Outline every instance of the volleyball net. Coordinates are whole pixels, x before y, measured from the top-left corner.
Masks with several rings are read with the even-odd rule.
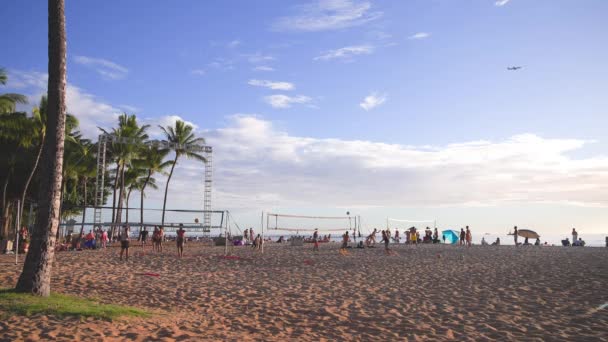
[[[386,221],[386,225],[387,229],[407,229],[413,227],[419,228],[424,227],[430,227],[435,228],[437,227],[435,219],[423,220],[417,220],[401,219],[391,218],[387,217]]]
[[[304,233],[311,234],[315,231],[322,233],[343,233],[346,231],[354,231],[360,227],[360,216],[325,216],[303,215],[272,213],[265,213],[264,218],[264,224],[267,232],[271,234],[275,232],[285,232],[294,234]]]

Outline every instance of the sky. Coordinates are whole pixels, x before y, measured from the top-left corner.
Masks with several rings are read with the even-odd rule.
[[[573,226],[585,233],[608,233],[608,112],[608,55],[607,32],[608,2],[601,0],[572,1],[566,0],[440,0],[194,1],[165,2],[108,0],[103,2],[66,1],[68,51],[68,111],[79,118],[83,134],[95,139],[99,127],[111,128],[120,113],[136,114],[142,123],[151,124],[150,135],[161,138],[158,126],[185,119],[214,149],[213,208],[230,210],[239,225],[258,227],[262,211],[311,215],[360,215],[365,229],[384,226],[387,217],[414,220],[436,220],[440,227],[472,226],[473,231],[504,234],[514,225],[534,229],[543,235],[567,235]],[[0,15],[1,31],[0,67],[8,69],[9,82],[0,92],[19,92],[30,96],[30,109],[45,91],[47,62],[47,3],[33,0],[7,0]],[[192,161],[179,162],[171,185],[168,208],[201,209],[203,165]],[[162,207],[162,191],[148,194],[146,207]],[[191,216],[172,214],[175,221],[193,221]]]

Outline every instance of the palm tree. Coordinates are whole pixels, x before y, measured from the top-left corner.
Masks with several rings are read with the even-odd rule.
[[[144,221],[144,203],[145,191],[148,185],[154,178],[150,178],[157,173],[164,173],[164,170],[169,166],[173,164],[173,160],[164,161],[170,150],[160,148],[157,146],[151,145],[151,146],[144,147],[140,153],[140,158],[135,162],[135,166],[147,170],[147,174],[140,190],[140,230],[142,229]],[[156,189],[156,185],[154,185],[153,189]]]
[[[167,197],[169,185],[175,166],[177,163],[180,156],[184,155],[186,158],[198,160],[202,162],[206,162],[206,158],[195,152],[188,149],[187,146],[190,145],[204,144],[205,140],[202,138],[196,138],[192,131],[193,131],[193,127],[180,120],[177,120],[174,127],[170,126],[165,127],[159,126],[164,133],[167,142],[177,144],[174,150],[175,151],[175,155],[167,181],[164,196],[161,224],[164,225],[165,219],[165,214]]]
[[[19,94],[9,93],[4,94],[0,94],[0,114],[5,114],[14,112],[16,107],[16,103],[27,104],[27,97],[23,95]],[[4,68],[0,68],[0,84],[5,85],[8,79],[7,73]]]
[[[58,227],[60,212],[60,195],[62,179],[63,153],[65,134],[66,101],[66,57],[67,53],[65,23],[65,5],[64,0],[48,0],[48,31],[49,43],[48,47],[49,63],[47,125],[47,132],[52,133],[46,135],[41,162],[41,179],[40,184],[37,217],[30,245],[30,250],[25,260],[22,272],[16,285],[16,290],[46,297],[50,295],[52,264],[54,257],[55,238]]]
[[[137,158],[143,144],[148,138],[146,131],[150,125],[139,126],[136,116],[123,113],[119,118],[119,124],[118,128],[114,128],[111,134],[102,129],[104,133],[112,135],[117,138],[123,138],[128,140],[127,142],[119,141],[113,142],[111,147],[117,166],[114,188],[114,201],[118,200],[117,210],[113,219],[113,223],[120,223],[122,219],[122,208],[125,191],[125,171],[132,166],[133,161]],[[116,196],[117,189],[119,189],[119,194]]]

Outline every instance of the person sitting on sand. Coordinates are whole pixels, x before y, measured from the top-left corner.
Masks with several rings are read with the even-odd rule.
[[[534,244],[536,246],[540,246],[540,240],[541,239],[537,238]]]
[[[563,246],[570,246],[570,243],[569,238],[567,238],[561,241]]]
[[[127,254],[126,255],[126,259],[128,262],[129,254],[129,253],[130,231],[131,230],[129,226],[125,224],[121,230],[119,236],[121,243],[120,261],[123,257],[123,253]]]
[[[485,239],[485,237],[482,237],[481,244],[483,246],[487,246],[488,244]]]
[[[528,237],[525,237],[525,239],[523,245],[530,245],[528,241]]]
[[[494,246],[499,246],[500,244],[500,238],[497,237],[496,241],[491,244]]]
[[[175,233],[177,233],[176,241],[178,254],[178,258],[182,259],[183,255],[183,248],[185,240],[185,234],[186,232],[183,227],[183,224],[179,223],[179,230]]]

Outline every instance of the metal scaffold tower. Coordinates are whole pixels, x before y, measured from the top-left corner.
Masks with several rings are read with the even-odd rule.
[[[177,149],[182,150],[196,152],[202,152],[205,161],[204,182],[203,205],[204,214],[203,219],[203,231],[205,235],[209,234],[212,227],[211,223],[212,207],[212,147],[207,145],[187,145],[183,146],[179,144],[156,140],[144,143],[145,146],[156,147],[173,150]],[[94,217],[94,224],[98,225],[102,223],[102,208],[104,205],[104,196],[107,146],[108,143],[131,144],[136,144],[140,143],[130,138],[118,137],[108,134],[100,134],[98,140],[97,169],[96,181]]]

